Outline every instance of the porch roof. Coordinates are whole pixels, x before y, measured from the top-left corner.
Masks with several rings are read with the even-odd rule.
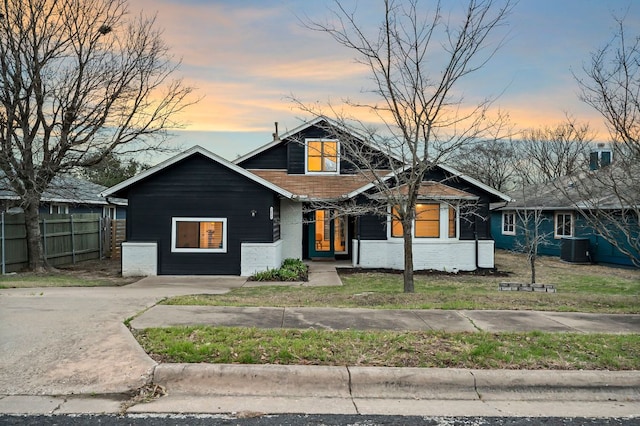
[[[424,181],[420,186],[418,193],[418,200],[478,200],[479,197],[468,192],[454,188],[440,182],[432,181]],[[397,194],[401,196],[406,196],[408,193],[408,187],[405,183],[397,188]],[[383,195],[379,193],[382,198]]]
[[[371,183],[374,179],[374,174],[370,172],[363,172],[356,174],[328,175],[320,175],[288,174],[286,170],[277,170],[249,169],[250,172],[294,194],[300,198],[312,200],[333,200],[343,198],[348,198],[353,193]],[[375,172],[380,176],[385,176],[389,174],[389,170]]]

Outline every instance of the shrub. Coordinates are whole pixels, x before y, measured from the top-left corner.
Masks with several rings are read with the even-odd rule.
[[[288,258],[283,261],[281,268],[277,269],[271,269],[257,273],[250,277],[250,280],[255,281],[308,281],[308,267],[299,259]]]

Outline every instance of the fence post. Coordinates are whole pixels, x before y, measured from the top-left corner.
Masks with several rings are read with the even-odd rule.
[[[69,220],[70,220],[71,236],[71,242],[72,260],[72,264],[76,264],[75,241],[74,226],[73,215],[70,215]]]
[[[98,220],[99,246],[99,253],[100,259],[104,259],[103,246],[103,239],[102,241],[103,235],[103,222],[104,218],[102,217],[101,216]]]
[[[5,213],[3,210],[1,213],[1,237],[0,241],[2,245],[2,250],[1,254],[2,258],[2,275],[6,275],[6,269],[5,262],[6,264],[5,251]]]
[[[42,218],[43,224],[43,258],[45,261],[46,263],[47,259],[47,236],[46,219]]]

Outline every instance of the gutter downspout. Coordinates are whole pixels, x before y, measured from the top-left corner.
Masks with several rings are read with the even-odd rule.
[[[6,243],[5,236],[5,213],[3,210],[1,213],[1,236],[0,241],[2,245],[1,257],[2,265],[2,275],[6,275],[5,258],[5,247]]]
[[[478,235],[477,226],[478,228],[477,217],[474,221],[474,229],[475,249],[475,266],[477,271],[479,267],[479,265],[478,267],[479,259],[479,246]]]
[[[357,237],[357,243],[358,241],[357,251],[356,266],[360,266],[361,246],[361,221],[359,216],[356,218],[357,222],[357,230],[358,228]]]

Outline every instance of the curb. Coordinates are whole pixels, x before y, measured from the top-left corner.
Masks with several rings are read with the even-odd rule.
[[[159,364],[153,374],[153,383],[164,386],[169,394],[182,394],[205,396],[247,396],[270,397],[359,398],[442,400],[518,400],[609,401],[613,400],[640,401],[640,371],[578,371],[556,370],[479,370],[461,369],[326,366],[211,364]]]

